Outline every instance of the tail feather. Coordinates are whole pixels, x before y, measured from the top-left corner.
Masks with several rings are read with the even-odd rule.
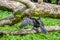
[[[40,18],[39,16],[38,21],[40,23],[39,26],[41,30],[44,34],[47,34],[49,32],[44,28],[44,24]]]
[[[41,31],[45,34],[47,34],[48,33],[46,29],[44,27],[40,26]]]

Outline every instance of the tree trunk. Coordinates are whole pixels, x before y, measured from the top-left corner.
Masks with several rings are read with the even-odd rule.
[[[23,19],[23,18],[26,17],[26,15],[28,15],[32,13],[33,16],[44,16],[45,17],[45,16],[48,16],[48,17],[60,18],[60,5],[50,4],[49,3],[45,3],[44,2],[40,4],[37,3],[34,3],[30,1],[27,1],[27,0],[22,0],[20,2],[10,1],[10,0],[0,0],[0,7],[4,9],[4,8],[11,9],[13,10],[13,16],[15,17],[11,19],[12,18],[8,19],[9,21],[11,21],[11,23],[8,22],[6,24],[9,23],[11,25]],[[3,26],[6,23],[2,20],[0,21],[0,27],[2,23]],[[28,10],[27,7],[28,7]],[[22,2],[20,3],[20,2]],[[5,7],[3,8],[3,7]],[[23,3],[23,4],[22,4]],[[4,19],[5,20],[5,19]],[[7,20],[6,21],[7,21]]]
[[[56,18],[60,18],[60,5],[58,5],[47,3],[42,3],[44,4],[39,4],[39,6],[37,10],[39,10],[40,14],[40,16],[44,16]]]
[[[34,9],[38,11],[39,13],[38,12],[39,16],[45,16],[57,18],[60,18],[60,5],[50,4],[48,3],[36,4],[30,1],[25,1],[23,0],[19,1],[23,3],[23,4],[20,3],[18,2],[6,0],[0,0],[0,8],[2,6],[6,8],[11,9],[14,11],[19,10],[21,11],[26,10],[26,6],[24,4],[23,6],[24,2],[27,6],[32,7],[30,9]],[[31,12],[33,13],[35,11]],[[31,11],[33,10],[31,10],[29,10]]]

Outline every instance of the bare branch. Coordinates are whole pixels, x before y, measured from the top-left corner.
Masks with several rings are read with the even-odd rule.
[[[4,19],[6,20],[1,20],[0,22],[0,26],[7,25],[5,24],[9,24],[13,23],[9,20],[8,20]]]
[[[12,31],[0,30],[0,33],[9,34],[28,34],[32,33],[36,33],[38,32],[34,29],[23,29],[25,30],[20,30]],[[48,26],[46,27],[45,27],[48,32],[60,30],[60,26]],[[38,28],[38,31],[41,32],[40,28]]]
[[[5,0],[0,0],[0,8],[1,6],[0,10],[2,8],[3,9],[8,8],[6,9],[10,9],[14,11],[20,10],[22,13],[26,8],[26,6],[21,3],[13,1]]]

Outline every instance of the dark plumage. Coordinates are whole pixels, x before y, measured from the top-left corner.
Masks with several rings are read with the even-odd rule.
[[[23,20],[23,21],[20,27],[22,28],[28,25],[28,24],[34,26],[32,27],[38,28],[38,26],[45,35],[47,33],[47,31],[44,27],[44,25],[40,18],[34,19],[36,18],[29,18],[25,17]]]
[[[44,34],[48,33],[47,32],[47,31],[44,27],[44,25],[40,18],[36,19],[34,18],[32,19],[33,21],[33,26],[37,28],[39,27]]]
[[[21,25],[20,28],[22,28],[28,25],[28,24],[33,26],[33,21],[29,18],[25,17],[23,20]]]

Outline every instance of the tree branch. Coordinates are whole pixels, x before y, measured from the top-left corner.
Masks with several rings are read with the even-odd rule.
[[[26,8],[27,7],[23,4],[18,2],[6,0],[0,0],[0,8],[1,6],[0,10],[1,8],[4,9],[9,9],[15,11],[20,10],[22,13]]]
[[[42,3],[44,4],[39,4],[38,7],[37,11],[38,9],[40,13],[40,16],[44,15],[42,16],[44,16],[56,18],[60,18],[60,5],[58,5],[47,3]]]
[[[14,24],[14,23],[17,23],[18,21],[22,20],[23,18],[26,17],[26,14],[28,14],[29,15],[31,12],[33,16],[44,16],[45,17],[45,16],[48,16],[48,17],[60,18],[60,5],[50,4],[49,3],[41,3],[41,4],[37,4],[30,1],[28,1],[26,2],[26,0],[24,1],[24,0],[22,0],[20,2],[10,1],[10,0],[0,0],[0,7],[2,7],[2,6],[6,8],[11,9],[14,11],[13,16],[15,17],[13,18],[12,19],[10,18],[7,20],[7,19],[5,19],[0,21],[0,27],[2,23],[2,25],[5,25],[5,23],[7,24],[8,23],[8,24]],[[27,6],[29,6],[29,8],[27,9]],[[11,23],[8,22],[8,20],[9,20]],[[26,5],[24,5],[24,2]],[[21,4],[20,2],[22,2]],[[7,23],[5,21],[7,21]],[[22,3],[23,3],[23,4]],[[27,6],[26,6],[27,5]],[[18,14],[17,14],[18,13]]]
[[[20,30],[12,31],[0,30],[0,33],[9,34],[28,34],[32,33],[36,33],[38,32],[34,29],[23,29],[25,30]],[[46,27],[45,27],[48,32],[53,31],[55,31],[60,30],[60,26],[48,26]],[[40,28],[36,29],[40,32],[41,32]]]
[[[30,11],[32,11],[33,14],[36,9],[38,11],[38,16],[44,16],[45,17],[45,16],[48,16],[48,17],[60,18],[60,5],[50,4],[49,3],[45,3],[44,2],[40,4],[34,3],[30,1],[22,0],[20,2],[22,2],[22,3],[19,3],[19,2],[15,2],[15,1],[9,1],[9,0],[0,0],[0,7],[3,6],[9,9],[12,9],[13,11],[20,10],[21,12],[24,12],[27,8],[26,7],[29,6],[30,7],[29,9],[30,9]],[[25,3],[27,6],[23,5]],[[22,4],[22,3],[24,3]]]

